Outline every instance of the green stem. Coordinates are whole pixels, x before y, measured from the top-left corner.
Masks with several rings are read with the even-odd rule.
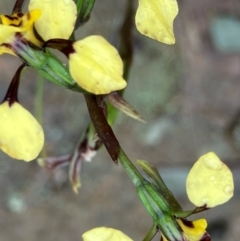
[[[119,155],[118,157],[119,161],[122,165],[128,175],[132,181],[135,186],[138,187],[142,184],[145,180],[137,169],[133,164],[131,161],[122,149],[121,147],[120,149]]]
[[[52,82],[57,85],[77,92],[86,93],[86,91],[81,88],[72,78],[69,71],[68,67],[59,60],[56,56],[52,54],[49,50],[45,49],[45,51],[42,49],[35,46],[31,46],[19,40],[15,50],[18,54],[18,55],[27,65],[32,67],[38,70],[40,74],[44,76],[44,77]]]
[[[108,123],[106,118],[104,115],[102,106],[99,105],[97,101],[97,97],[93,95],[89,95],[85,94],[84,96],[86,101],[90,116],[95,129],[101,141],[102,141],[113,160],[114,160],[116,163],[118,159],[137,188],[138,187],[143,184],[145,180],[137,169],[132,163],[120,146],[118,141],[113,132],[112,129]]]
[[[155,217],[156,212],[160,218],[163,215],[161,210],[163,210],[167,212],[171,209],[170,208],[163,196],[154,189],[153,185],[146,180],[137,169],[122,149],[120,146],[120,150],[118,158],[119,162],[120,162],[130,178],[135,186],[137,190],[139,196],[144,205],[153,218],[154,219]],[[161,208],[160,210],[159,207],[160,204]]]
[[[157,190],[152,184],[145,179],[143,177],[133,164],[125,153],[120,146],[111,128],[108,123],[106,118],[104,114],[104,103],[100,102],[97,96],[84,94],[84,95],[90,115],[93,125],[101,141],[102,141],[110,155],[115,162],[119,161],[132,181],[137,190],[138,195],[142,203],[154,221],[162,229],[160,229],[166,237],[171,237],[173,241],[175,236],[179,239],[176,240],[182,240],[181,233],[174,218],[172,216],[172,210],[171,208],[165,199]]]
[[[106,148],[113,161],[117,164],[119,154],[120,150],[120,145],[113,132],[112,129],[108,123],[104,114],[104,107],[106,108],[105,104],[106,103],[101,101],[101,97],[96,96],[94,95],[84,94],[85,99],[89,112],[92,122],[97,133],[101,141],[102,141]]]
[[[25,1],[26,0],[16,0],[15,5],[14,5],[12,13],[15,14],[13,13],[18,13],[22,12],[22,8]]]

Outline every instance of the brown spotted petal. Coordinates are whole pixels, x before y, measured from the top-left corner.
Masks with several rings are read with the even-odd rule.
[[[189,221],[185,219],[177,219],[177,221],[183,231],[184,237],[187,238],[183,241],[210,241],[211,239],[209,235],[206,231],[207,226],[207,222],[205,219],[201,219],[193,221]]]

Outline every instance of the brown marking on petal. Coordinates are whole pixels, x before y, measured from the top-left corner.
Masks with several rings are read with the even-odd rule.
[[[22,19],[19,24],[10,24],[10,26],[16,27],[20,27],[22,24]]]
[[[148,33],[149,32],[145,30],[144,29],[143,34],[147,35]]]
[[[22,36],[23,35],[19,32],[16,32],[15,35],[16,38],[21,38]]]
[[[32,19],[31,18],[29,11],[26,15],[27,19],[28,20]]]
[[[0,46],[3,46],[10,49],[15,53],[16,53],[16,52],[12,46],[12,45],[5,43],[1,45]]]
[[[13,24],[15,23],[10,24],[10,26],[14,26],[17,27],[21,26],[22,22],[22,19],[21,18],[25,15],[23,13],[19,13],[14,16],[4,15],[4,16],[12,22],[16,21],[20,21],[20,23],[18,24]]]
[[[17,18],[19,17],[8,16],[10,15],[5,15],[3,16],[7,18],[12,21],[19,19]]]
[[[5,43],[1,45],[0,46],[5,46],[5,47],[10,49],[13,50],[11,45],[6,43]]]
[[[20,18],[24,16],[24,14],[20,12],[16,14],[18,15],[17,16]]]
[[[187,227],[194,228],[193,222],[189,221],[186,219],[182,219],[180,220],[184,223],[183,224],[187,226]]]

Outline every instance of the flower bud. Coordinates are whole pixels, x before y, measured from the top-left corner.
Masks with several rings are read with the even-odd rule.
[[[44,141],[44,136],[43,129],[34,117],[24,108],[17,102],[14,102],[11,106],[7,100],[0,105],[0,149],[8,155],[13,158],[26,161],[27,162],[32,160],[36,158],[39,154],[43,147]]]

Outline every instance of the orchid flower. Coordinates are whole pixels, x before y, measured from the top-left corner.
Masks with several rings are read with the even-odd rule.
[[[105,227],[99,227],[90,230],[84,233],[82,236],[83,241],[133,241],[133,239],[132,239],[125,234],[119,230],[111,228]],[[188,241],[211,240],[209,239],[196,239],[196,234],[198,231],[200,236],[201,234],[201,230],[205,227],[200,227],[203,225],[201,219],[199,223],[199,221],[195,221],[192,223],[196,226],[190,228],[182,223],[181,221],[179,222],[181,227],[184,231],[187,239],[182,239],[180,240]],[[161,240],[164,241],[168,241],[162,234]],[[174,241],[180,239],[173,239]],[[205,221],[204,224],[206,223]]]
[[[29,12],[25,14],[18,12],[11,15],[1,15],[0,34],[0,54],[6,53],[20,56],[22,59],[26,54],[26,44],[34,48],[49,47],[44,42],[52,39],[67,40],[73,32],[77,18],[77,6],[73,0],[55,0],[49,1],[31,0],[28,7]],[[120,90],[126,87],[126,81],[122,78],[123,68],[122,61],[116,49],[101,36],[90,36],[86,38],[78,41],[68,41],[68,48],[67,55],[69,58],[69,72],[73,79],[80,87],[89,92],[95,94],[107,94],[113,91]],[[37,32],[37,36],[34,32],[34,26]]]
[[[54,38],[59,40],[66,41],[70,37],[74,30],[77,17],[77,7],[74,1],[58,0],[47,1],[31,0],[28,7],[29,12],[24,14],[18,8],[14,10],[12,15],[0,15],[0,55],[5,53],[20,57],[25,64],[24,67],[28,65],[35,67],[42,74],[47,78],[64,87],[69,85],[78,91],[82,89],[94,94],[105,94],[122,89],[126,86],[126,81],[122,78],[123,68],[122,61],[116,49],[101,36],[90,36],[79,41],[68,41],[69,73],[64,65],[57,59],[45,48],[47,42]],[[17,98],[17,93],[20,76],[23,68],[21,66],[15,75],[10,88],[13,92],[9,90],[7,95],[0,106],[0,112],[4,118],[0,122],[0,147],[5,153],[14,158],[29,161],[35,159],[41,151],[44,141],[44,134],[42,128],[32,115],[21,106]],[[57,83],[53,78],[57,79]]]
[[[30,0],[27,13],[21,13],[23,1],[17,0],[12,15],[0,15],[0,55],[5,53],[20,57],[27,66],[31,66],[38,70],[43,76],[56,84],[73,90],[100,95],[108,94],[114,91],[121,90],[126,87],[126,82],[123,78],[123,64],[118,52],[110,43],[101,36],[93,35],[77,41],[69,40],[75,29],[79,24],[79,19],[81,20],[89,14],[95,1],[89,1],[91,6],[84,5],[83,1],[63,0],[53,0],[49,1],[35,0]],[[149,1],[139,0],[139,6],[136,16],[136,24],[139,31],[145,35],[171,45],[174,41],[173,26],[173,20],[178,13],[177,4],[175,0],[168,1],[162,0],[158,2],[153,0]],[[49,50],[49,48],[55,48],[63,52],[69,58],[68,67],[61,63]],[[2,150],[10,154],[10,149],[4,148],[2,143]],[[6,107],[3,102],[2,109],[10,111]],[[9,121],[9,128],[12,126]]]
[[[10,85],[6,95],[3,101],[0,105],[0,114],[1,118],[0,123],[0,149],[11,157],[17,159],[26,161],[30,161],[36,158],[41,150],[43,146],[44,142],[44,133],[41,126],[33,116],[21,105],[19,103],[17,94],[18,90],[19,81],[21,72],[25,65],[21,65],[15,75]]]

